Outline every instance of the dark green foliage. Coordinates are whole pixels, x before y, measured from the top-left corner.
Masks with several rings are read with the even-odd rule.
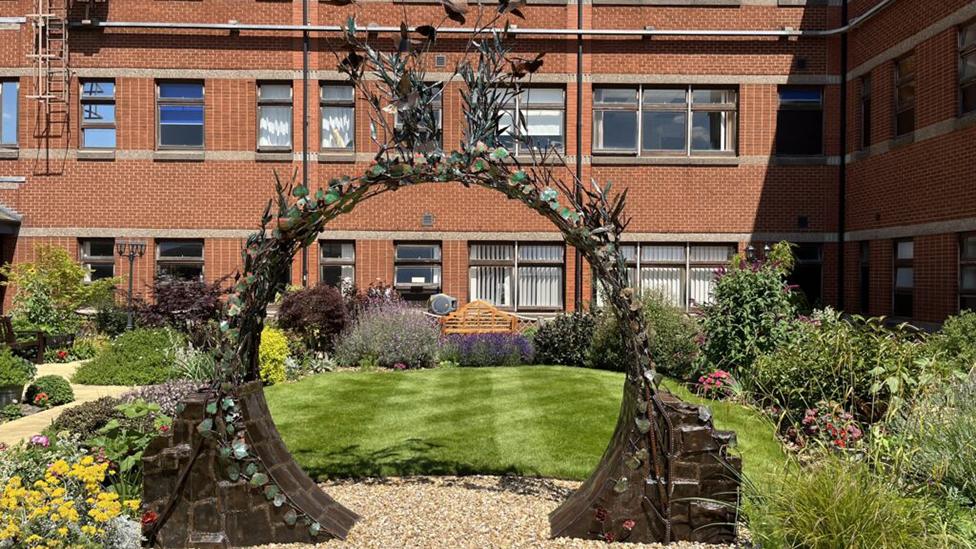
[[[648,291],[642,297],[642,310],[649,334],[650,351],[660,373],[682,381],[694,381],[701,373],[695,368],[700,332],[696,322],[670,303],[662,295]],[[587,367],[615,371],[626,371],[628,358],[616,319],[611,310],[600,311],[586,362]]]
[[[838,313],[827,310],[810,319],[790,323],[794,337],[774,351],[759,358],[751,369],[740,374],[739,381],[767,404],[775,405],[785,412],[791,422],[800,421],[806,408],[813,408],[819,402],[836,402],[863,421],[876,421],[888,412],[893,399],[902,402],[922,381],[922,363],[916,360],[921,352],[915,333],[905,326],[886,328],[882,319],[866,319],[859,317],[843,320]]]
[[[951,368],[961,372],[968,372],[976,367],[976,311],[965,311],[958,315],[950,317],[946,320],[941,330],[928,339],[926,346],[926,354],[939,361],[947,363]]]
[[[750,368],[757,357],[774,349],[787,340],[790,332],[789,322],[796,317],[796,310],[786,278],[792,268],[793,260],[788,244],[780,243],[775,246],[768,261],[748,263],[741,255],[733,258],[728,270],[717,274],[712,303],[702,306],[702,329],[705,337],[701,358],[705,362],[699,367],[703,371],[725,369],[738,377]]]
[[[78,435],[83,441],[95,436],[98,430],[104,427],[111,419],[121,417],[115,407],[121,404],[122,400],[112,397],[103,397],[96,400],[83,403],[62,412],[53,422],[47,432],[55,433],[64,431]]]
[[[282,299],[278,314],[278,323],[279,327],[300,337],[309,349],[320,351],[330,351],[334,346],[334,338],[345,328],[347,321],[347,306],[344,298],[338,289],[324,284],[318,286],[288,293]]]
[[[36,366],[28,360],[16,355],[7,347],[3,347],[0,351],[0,386],[11,385],[26,385],[36,374]]]
[[[57,375],[48,375],[37,378],[28,386],[25,396],[25,402],[29,403],[33,403],[36,396],[41,393],[47,394],[49,406],[57,406],[69,403],[74,401],[74,393],[69,383],[64,377]]]
[[[94,318],[95,326],[98,332],[104,334],[111,336],[117,336],[125,331],[127,324],[127,313],[125,309],[116,303],[114,299],[106,300],[97,306]]]
[[[183,344],[184,337],[170,329],[137,329],[119,336],[108,349],[89,362],[80,366],[72,378],[75,383],[93,385],[146,385],[160,383],[176,376],[177,372],[173,366],[169,351],[172,347]]]
[[[595,317],[591,314],[584,312],[575,312],[571,314],[562,314],[544,323],[540,326],[533,339],[537,364],[546,364],[582,367],[586,365],[586,359],[596,325]]]

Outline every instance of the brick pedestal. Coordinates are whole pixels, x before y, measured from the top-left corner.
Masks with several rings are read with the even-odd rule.
[[[668,394],[660,394],[660,400],[673,429],[674,454],[668,467],[661,447],[657,451],[665,465],[660,479],[656,477],[650,457],[652,453],[647,435],[641,433],[635,421],[639,415],[637,399],[631,396],[625,397],[615,433],[597,469],[578,490],[550,515],[552,537],[590,538],[645,543],[682,540],[711,543],[729,543],[735,540],[736,505],[741,471],[741,459],[727,454],[727,449],[734,443],[735,433],[715,430],[707,410],[684,402]],[[658,483],[670,481],[670,517],[661,515],[662,506]],[[634,387],[628,382],[625,394],[633,395]],[[658,418],[658,429],[665,429],[664,417]],[[648,457],[637,462],[634,455]],[[704,500],[720,500],[724,505]]]
[[[159,532],[158,543],[164,547],[222,548],[278,543],[311,543],[336,537],[343,539],[359,517],[335,501],[319,488],[294,461],[280,437],[267,406],[260,383],[256,382],[241,386],[238,399],[245,421],[248,444],[268,469],[268,474],[297,507],[321,525],[321,531],[314,537],[301,519],[292,527],[285,522],[285,514],[291,507],[287,504],[277,507],[265,497],[262,489],[250,486],[246,481],[230,481],[217,455],[215,440],[201,438],[195,428],[205,416],[206,394],[191,395],[167,436],[155,439],[144,453],[144,500],[147,506],[162,517],[166,504],[177,487],[181,473],[193,457],[198,444],[202,444],[202,450],[193,462],[174,509]]]

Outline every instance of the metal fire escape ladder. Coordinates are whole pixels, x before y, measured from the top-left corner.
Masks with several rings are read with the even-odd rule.
[[[37,0],[35,13],[26,16],[32,25],[34,34],[33,51],[28,56],[33,61],[34,77],[32,94],[27,97],[49,104],[56,103],[67,104],[69,96],[70,72],[68,61],[68,0]]]

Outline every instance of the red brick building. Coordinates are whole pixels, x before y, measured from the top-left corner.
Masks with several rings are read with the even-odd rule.
[[[545,63],[528,92],[511,106],[526,115],[528,139],[560,147],[585,182],[591,177],[630,190],[628,252],[640,287],[663,289],[685,306],[707,299],[712,271],[734,252],[785,239],[797,243],[801,263],[795,277],[812,299],[851,311],[936,321],[976,302],[976,4],[968,0],[769,0],[590,0],[528,0],[525,21],[517,19],[519,52],[546,52]],[[360,173],[374,154],[365,104],[344,85],[336,67],[334,26],[355,13],[360,25],[397,26],[404,9],[410,25],[441,22],[444,10],[434,2],[371,0],[340,7],[312,0],[72,0],[0,0],[0,227],[5,261],[29,261],[38,245],[55,244],[68,248],[100,275],[128,276],[128,265],[110,253],[114,238],[140,238],[149,250],[135,265],[136,286],[144,287],[158,271],[213,280],[236,269],[242,240],[254,228],[278,174],[287,177],[301,168],[307,143],[307,176],[313,188],[338,175]],[[571,309],[594,295],[588,267],[578,275],[574,253],[547,222],[520,205],[483,190],[431,184],[379,196],[333,224],[293,267],[292,283],[396,281],[407,293],[444,292],[465,300],[481,298],[525,312]],[[431,79],[445,82],[441,115],[445,149],[461,140],[461,83],[448,72],[463,51],[464,35],[440,35]],[[578,59],[577,24],[585,31]]]

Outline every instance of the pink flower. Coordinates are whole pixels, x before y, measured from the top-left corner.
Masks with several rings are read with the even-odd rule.
[[[624,521],[622,525],[625,530],[631,530],[635,527],[636,523],[633,519],[629,519],[625,521]]]
[[[169,425],[166,425],[164,424],[159,427],[160,432],[165,433],[169,432],[170,428]]]
[[[44,447],[49,447],[50,442],[47,436],[41,435],[34,435],[29,440],[32,445]]]

